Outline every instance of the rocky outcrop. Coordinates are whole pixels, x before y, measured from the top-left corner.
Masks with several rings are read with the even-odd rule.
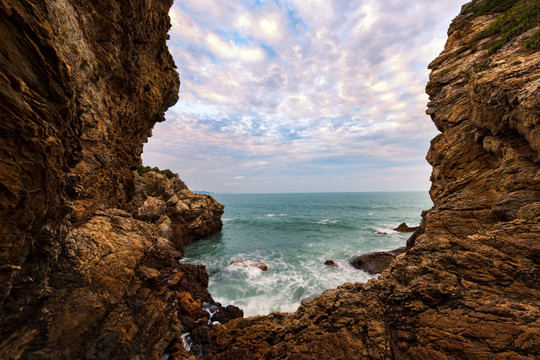
[[[213,300],[206,290],[208,278],[204,267],[179,264],[183,244],[219,230],[222,207],[211,198],[195,196],[184,186],[170,197],[147,196],[143,181],[137,174],[142,147],[155,123],[163,120],[164,111],[177,100],[179,81],[175,66],[166,46],[170,24],[167,14],[173,0],[102,1],[44,0],[3,0],[0,4],[0,160],[0,359],[110,359],[159,358],[166,353],[172,358],[191,357],[180,345],[182,332],[208,321],[208,314],[202,310],[202,304]]]
[[[170,178],[158,171],[149,171],[142,175],[142,185],[148,197],[143,204],[137,211],[138,218],[156,223],[160,231],[161,236],[169,238],[176,247],[180,249],[196,240],[206,237],[219,231],[222,227],[221,216],[224,210],[224,206],[208,195],[192,193],[180,179],[177,174],[173,174]]]
[[[448,40],[443,53],[429,66],[432,70],[427,90],[430,97],[428,112],[441,133],[432,142],[427,158],[433,167],[431,196],[435,206],[424,214],[420,228],[412,237],[404,254],[396,258],[377,280],[371,280],[366,284],[346,284],[303,303],[295,313],[274,313],[267,316],[234,320],[196,335],[193,339],[202,345],[201,357],[209,359],[243,358],[248,359],[468,359],[535,359],[540,351],[540,169],[540,51],[522,46],[539,28],[510,33],[511,37],[497,49],[491,45],[497,41],[497,32],[484,32],[500,14],[465,9],[450,27]],[[475,1],[475,8],[497,9],[503,6],[533,6],[534,2],[491,2]],[[516,7],[508,16],[521,13]]]

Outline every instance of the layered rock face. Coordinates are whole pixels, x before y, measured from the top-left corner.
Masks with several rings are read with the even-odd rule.
[[[158,359],[165,353],[181,358],[188,355],[181,346],[181,334],[184,328],[209,321],[201,303],[213,300],[206,290],[208,278],[203,267],[178,264],[184,244],[220,230],[223,207],[210,198],[193,194],[183,185],[179,188],[172,186],[169,192],[151,197],[144,192],[147,184],[137,174],[142,147],[156,121],[161,121],[165,110],[177,100],[179,79],[166,45],[170,24],[167,14],[173,0],[80,1],[70,0],[6,0],[0,2],[0,165],[0,359]]]
[[[466,11],[453,21],[444,51],[430,66],[432,70],[427,90],[430,97],[428,111],[441,133],[433,140],[427,159],[433,167],[431,195],[435,206],[423,214],[421,228],[412,237],[406,253],[397,257],[380,277],[365,284],[346,284],[303,303],[295,313],[240,319],[208,329],[200,329],[194,333],[195,340],[203,345],[201,357],[211,359],[454,359],[536,359],[540,351],[540,51],[527,49],[521,45],[538,29],[530,30],[512,39],[494,54],[488,50],[494,37],[478,40],[477,36],[495,20],[497,14],[477,16]]]

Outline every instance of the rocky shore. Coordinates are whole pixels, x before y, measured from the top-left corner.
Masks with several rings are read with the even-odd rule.
[[[0,105],[2,116],[0,131],[0,359],[12,359],[414,359],[535,359],[540,351],[540,52],[533,39],[538,36],[538,26],[502,35],[492,28],[501,12],[522,14],[511,6],[533,6],[535,2],[519,1],[498,2],[479,0],[467,5],[452,24],[444,51],[431,64],[428,112],[441,133],[433,140],[427,158],[433,168],[430,194],[435,206],[422,214],[421,227],[411,236],[404,254],[394,257],[380,277],[365,284],[348,283],[303,303],[297,311],[243,319],[241,310],[214,303],[206,288],[209,280],[204,267],[179,263],[184,245],[220,230],[223,206],[207,195],[193,194],[177,176],[157,169],[140,172],[142,147],[156,122],[164,120],[163,114],[178,98],[179,78],[166,45],[170,23],[167,14],[173,0],[104,1],[44,0],[5,0],[0,2]],[[182,345],[189,336],[192,340],[190,353]]]

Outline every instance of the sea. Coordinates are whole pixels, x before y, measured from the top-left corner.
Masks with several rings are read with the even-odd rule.
[[[185,247],[185,255],[181,262],[206,265],[209,276],[209,290],[215,300],[225,306],[231,304],[243,309],[245,316],[264,315],[274,311],[286,312],[295,311],[303,299],[309,299],[321,294],[324,290],[334,288],[346,282],[365,282],[374,277],[351,266],[348,262],[361,254],[376,251],[392,250],[405,245],[410,233],[399,233],[392,230],[404,221],[410,226],[419,225],[422,210],[431,208],[432,203],[427,192],[369,192],[363,193],[295,193],[273,194],[213,194],[214,198],[226,206],[222,218],[224,227],[219,233]],[[262,261],[268,268],[265,272],[252,264]],[[325,260],[333,260],[338,267],[324,266]],[[242,260],[232,264],[236,260]]]

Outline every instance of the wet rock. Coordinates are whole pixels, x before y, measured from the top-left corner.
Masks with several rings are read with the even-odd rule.
[[[420,229],[420,227],[419,226],[415,227],[410,227],[405,223],[401,223],[398,227],[393,230],[395,231],[404,233],[409,232],[414,232]]]
[[[246,259],[239,259],[237,260],[233,260],[228,264],[231,266],[251,267],[255,267],[258,268],[263,271],[267,271],[268,270],[268,266],[264,263],[259,261],[253,261]]]
[[[331,267],[335,267],[335,268],[339,267],[338,264],[337,264],[332,260],[326,260],[324,263],[324,265]]]
[[[381,232],[379,231],[375,234],[380,235],[387,235],[387,233],[385,232]]]
[[[209,314],[209,318],[208,323],[213,325],[215,321],[221,324],[224,324],[234,319],[243,317],[243,311],[239,308],[233,305],[229,305],[224,307],[218,302],[207,302],[203,304],[203,309]]]
[[[406,247],[402,247],[391,251],[381,252],[374,252],[361,255],[352,260],[350,263],[353,267],[357,269],[362,270],[370,274],[378,274],[383,272],[397,256],[406,251]]]

